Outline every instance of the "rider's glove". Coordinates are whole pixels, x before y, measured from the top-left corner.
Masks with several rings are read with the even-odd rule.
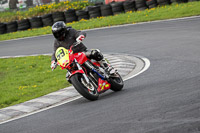
[[[51,64],[52,72],[57,66],[57,62],[54,60],[52,60]]]
[[[80,36],[76,38],[77,43],[81,43],[85,37],[84,35],[80,35]]]

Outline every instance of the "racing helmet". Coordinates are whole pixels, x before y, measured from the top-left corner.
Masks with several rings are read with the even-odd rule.
[[[67,28],[64,22],[63,21],[59,21],[55,23],[54,23],[52,27],[52,32],[55,38],[59,41],[63,41],[65,38],[67,34]]]

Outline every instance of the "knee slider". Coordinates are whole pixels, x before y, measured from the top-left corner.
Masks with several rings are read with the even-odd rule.
[[[92,49],[91,54],[92,59],[96,59],[94,60],[99,61],[103,59],[103,56],[101,52],[99,51],[101,50],[95,49],[97,50],[93,50]]]

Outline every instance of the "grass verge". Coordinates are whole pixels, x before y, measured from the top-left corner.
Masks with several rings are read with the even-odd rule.
[[[87,20],[83,20],[76,22],[66,24],[69,25],[78,30],[90,29],[94,28],[110,26],[117,25],[128,24],[132,24],[140,22],[144,22],[157,20],[161,20],[168,19],[185,17],[190,16],[200,15],[200,2],[191,2],[187,3],[179,4],[175,4],[154,8],[143,11],[132,12],[124,13],[118,15],[106,17],[102,17],[94,19]],[[7,40],[19,38],[35,36],[49,34],[51,34],[51,27],[43,27],[45,28],[34,29],[30,29],[26,31],[22,31],[6,34],[0,35],[0,40]]]
[[[14,58],[0,59],[1,64],[0,67],[0,108],[2,108],[20,103],[21,103],[34,98],[39,97],[52,92],[66,87],[70,85],[66,80],[65,77],[65,70],[60,70],[60,68],[59,67],[52,72],[50,66],[51,57],[49,56],[30,56],[28,57],[22,57]]]

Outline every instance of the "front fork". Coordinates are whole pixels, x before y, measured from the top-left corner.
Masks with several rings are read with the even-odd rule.
[[[85,80],[88,85],[90,82],[88,78],[85,73],[82,73]],[[79,63],[78,63],[76,59],[75,58],[75,62],[78,68],[78,70],[83,70]]]
[[[84,72],[82,68],[79,63],[78,63],[76,59],[74,59],[74,61],[79,71],[79,72],[70,73],[72,72],[68,71],[66,75],[66,78],[69,82],[70,77],[74,74],[77,73],[81,73],[83,76],[87,84],[91,83],[90,82],[88,78]]]

